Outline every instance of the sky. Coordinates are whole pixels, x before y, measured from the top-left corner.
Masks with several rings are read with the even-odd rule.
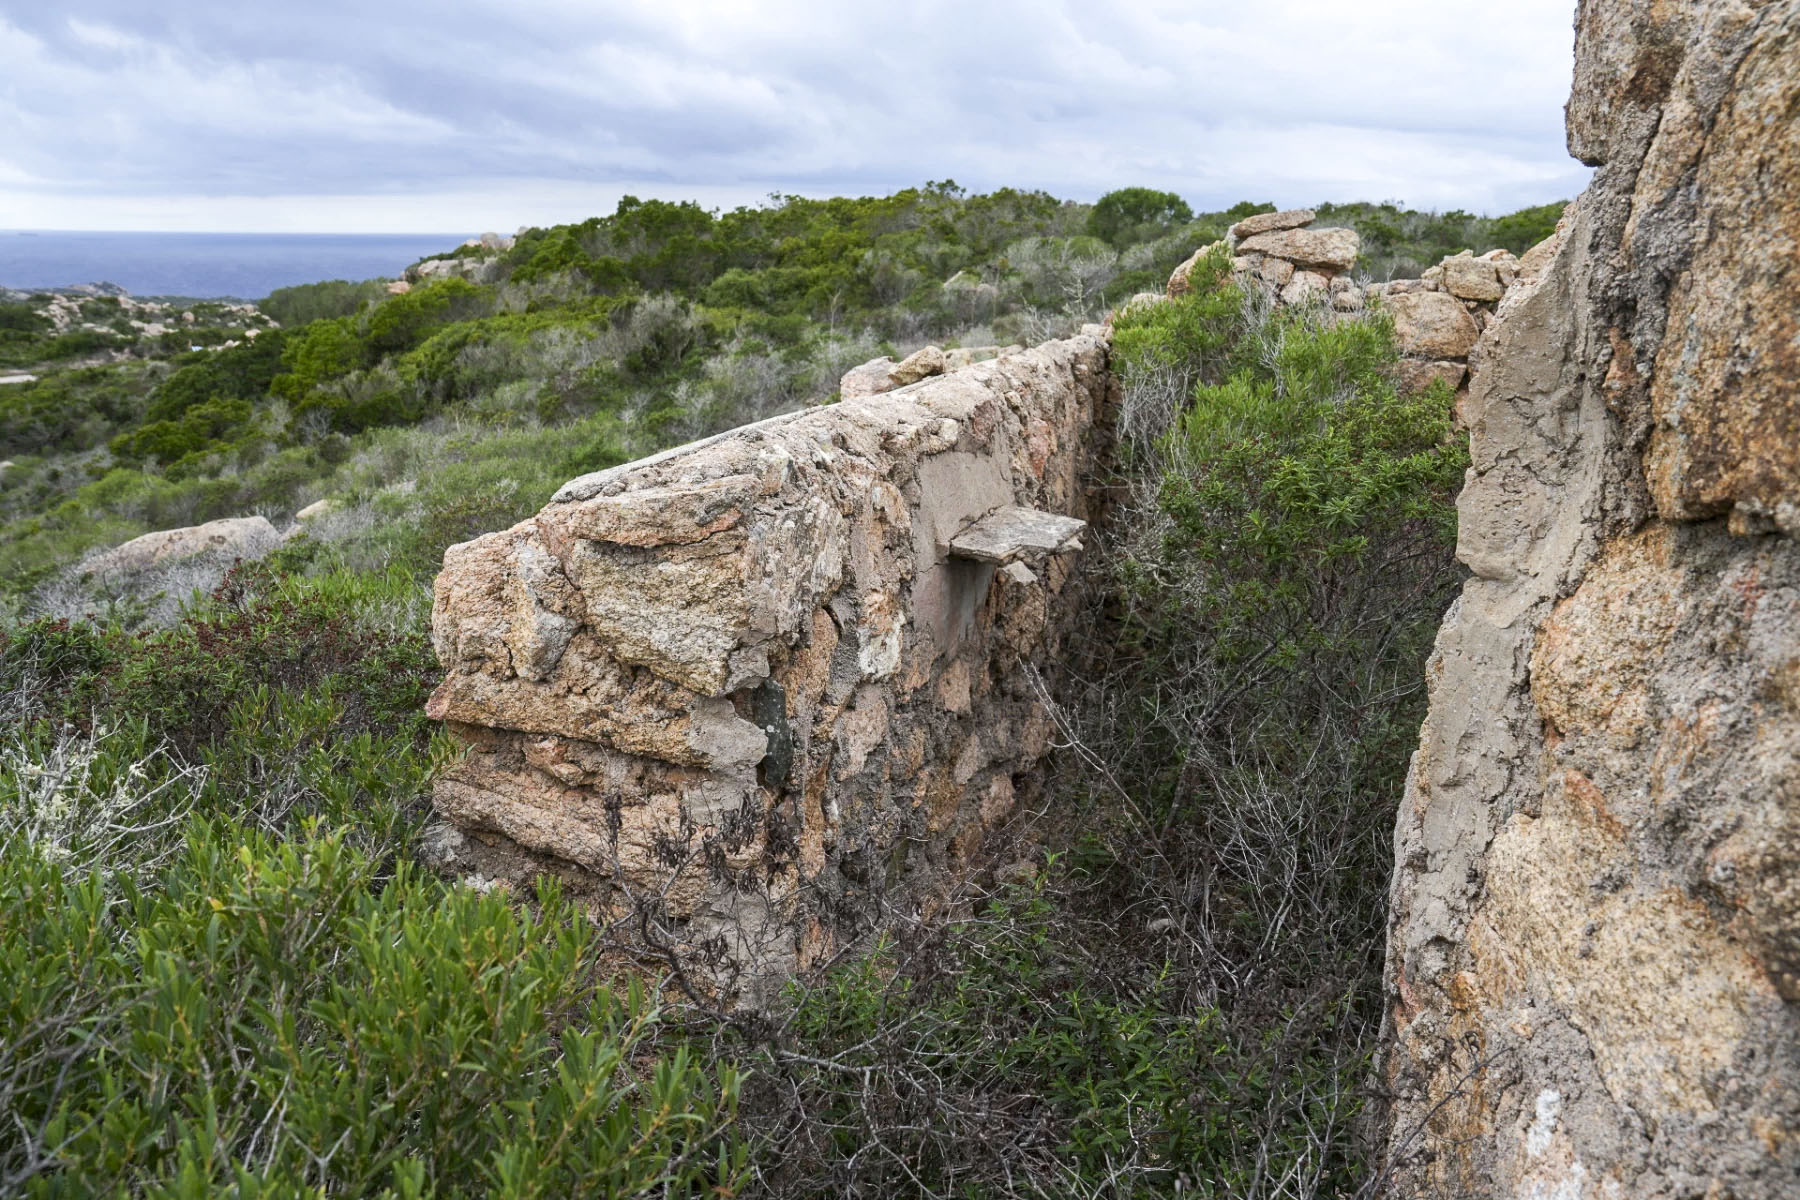
[[[1122,185],[1174,190],[1202,211],[1249,199],[1291,207],[1327,200],[1397,200],[1415,207],[1495,213],[1574,196],[1589,174],[1565,153],[1561,113],[1571,77],[1573,0],[832,0],[0,0],[0,228],[300,232],[498,232],[608,213],[625,193],[729,208],[780,193],[864,196],[947,178],[978,192],[1009,185],[1087,201]]]

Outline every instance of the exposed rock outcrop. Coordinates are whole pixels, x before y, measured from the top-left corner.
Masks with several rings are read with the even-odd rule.
[[[889,357],[877,358],[852,369],[841,377],[839,391],[841,399],[857,399],[885,393],[943,373],[951,367],[951,360],[945,351],[934,345],[921,348],[897,363]]]
[[[874,926],[885,906],[924,904],[963,873],[991,832],[1034,790],[1053,729],[1035,674],[1052,669],[1071,597],[1073,535],[1090,509],[1085,487],[1112,401],[1107,342],[1095,331],[890,391],[778,418],[570,483],[531,521],[450,549],[437,584],[432,635],[448,674],[429,706],[471,749],[437,784],[435,805],[467,838],[442,850],[460,870],[519,882],[546,868],[563,873],[604,914],[640,913],[641,931],[690,964],[710,966],[715,987],[744,1000]]]
[[[1800,2],[1657,4],[1588,0],[1579,7],[1575,89],[1567,112],[1571,150],[1601,169],[1549,248],[1541,273],[1508,290],[1477,346],[1467,406],[1474,463],[1460,501],[1459,554],[1475,574],[1446,620],[1430,668],[1432,704],[1399,818],[1390,941],[1389,1182],[1402,1197],[1774,1197],[1795,1195],[1800,1156],[1800,551],[1795,544],[1800,433]],[[1486,270],[1464,262],[1442,272],[1444,294],[1487,303]]]
[[[1339,311],[1361,310],[1363,298],[1350,277],[1361,249],[1357,232],[1347,228],[1310,229],[1317,215],[1313,210],[1300,209],[1250,216],[1232,226],[1224,242],[1232,254],[1233,274],[1241,280],[1257,280],[1273,289],[1282,303],[1297,304],[1329,301]],[[1214,248],[1207,245],[1174,270],[1165,292],[1173,298],[1189,292],[1191,274],[1198,261]]]
[[[281,536],[267,519],[261,516],[218,519],[198,526],[154,532],[140,536],[85,560],[81,565],[82,573],[94,576],[122,576],[197,557],[257,559],[281,545]]]
[[[460,278],[479,285],[496,283],[504,270],[502,261],[496,253],[482,256],[456,257],[440,257],[425,259],[407,268],[402,279],[397,282],[413,285],[451,278]],[[401,294],[390,287],[390,294]]]

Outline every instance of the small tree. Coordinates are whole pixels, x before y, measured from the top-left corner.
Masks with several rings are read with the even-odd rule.
[[[1089,234],[1120,248],[1153,238],[1193,219],[1191,207],[1177,194],[1139,187],[1115,190],[1100,198],[1088,216],[1087,230]]]

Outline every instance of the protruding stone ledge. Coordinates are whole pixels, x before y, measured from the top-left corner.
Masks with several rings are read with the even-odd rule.
[[[954,557],[1003,565],[1028,557],[1040,557],[1079,548],[1078,537],[1088,524],[1082,520],[1015,506],[1007,506],[972,523],[949,543],[950,554]]]

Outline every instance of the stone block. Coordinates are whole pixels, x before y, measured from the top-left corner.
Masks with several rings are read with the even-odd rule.
[[[1321,268],[1333,272],[1349,270],[1355,265],[1360,249],[1360,239],[1353,229],[1289,229],[1254,235],[1241,241],[1236,248],[1239,254],[1259,253],[1286,260],[1298,267]]]

